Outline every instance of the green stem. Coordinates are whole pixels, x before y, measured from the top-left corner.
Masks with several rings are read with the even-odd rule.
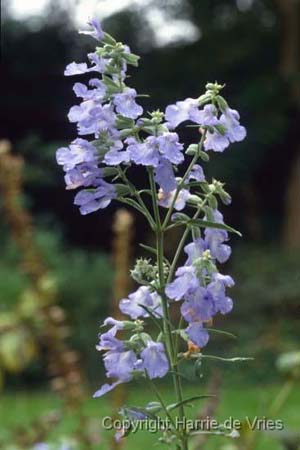
[[[172,424],[174,428],[174,431],[177,433],[176,423],[175,423],[173,418],[171,414],[169,412],[166,405],[155,384],[150,378],[146,371],[146,377],[152,389],[161,405],[166,415]]]
[[[168,284],[171,280],[174,274],[177,263],[184,246],[186,240],[188,236],[190,229],[191,228],[187,227],[184,232],[181,238],[176,251],[172,262],[170,268],[168,276],[167,282]],[[207,203],[209,195],[207,195],[203,201],[202,201],[192,219],[197,219],[202,209],[205,205]]]
[[[159,291],[162,301],[164,331],[166,348],[170,365],[172,372],[173,381],[176,398],[177,403],[182,402],[183,396],[180,376],[177,374],[177,356],[175,350],[169,314],[168,301],[164,291],[165,286],[164,267],[163,263],[164,259],[164,231],[161,225],[156,188],[154,178],[153,169],[148,169],[152,197],[154,217],[156,222],[156,237],[157,259],[159,282]],[[182,425],[180,427],[180,437],[182,446],[182,450],[188,450],[187,437],[186,433]],[[180,404],[179,411],[179,416],[180,424],[182,424],[185,416],[184,410],[184,406]]]
[[[204,132],[198,145],[198,150],[193,157],[185,173],[182,178],[177,187],[173,198],[170,206],[163,223],[162,228],[165,229],[168,224],[169,221],[174,208],[175,203],[181,190],[184,186],[185,182],[193,167],[199,158],[199,153],[202,149],[204,141],[206,136],[206,132]]]
[[[119,172],[120,176],[124,182],[126,184],[127,184],[130,189],[132,195],[136,197],[137,201],[144,212],[145,217],[146,217],[151,228],[154,229],[155,227],[155,223],[149,211],[142,198],[140,194],[133,184],[130,181],[127,177],[125,172],[120,168]]]

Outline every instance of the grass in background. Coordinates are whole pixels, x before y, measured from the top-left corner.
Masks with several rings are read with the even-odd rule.
[[[268,404],[273,400],[282,385],[276,384],[255,386],[251,384],[232,385],[223,386],[220,403],[215,417],[221,422],[231,416],[242,421],[247,416],[252,419],[256,416],[262,417],[267,415]],[[22,391],[13,393],[7,393],[2,397],[0,407],[0,418],[1,424],[0,439],[8,438],[13,427],[17,425],[25,426],[35,419],[55,408],[59,408],[61,402],[59,398],[50,392],[34,391]],[[104,416],[112,414],[109,395],[101,399],[88,398],[83,408],[85,414],[95,419],[101,438],[101,444],[94,448],[109,448],[107,444],[112,437],[113,432],[101,429],[101,420]],[[271,419],[281,419],[284,423],[284,430],[298,430],[300,415],[299,409],[300,399],[300,393],[299,389],[294,388],[278,417],[267,417]],[[124,446],[124,450],[139,450],[143,448],[152,448],[156,442],[156,435],[146,432],[141,432],[128,437]],[[61,422],[51,434],[48,439],[56,438],[60,435],[67,435],[73,431],[78,423],[75,413],[67,413]],[[128,405],[143,406],[149,401],[153,399],[150,391],[141,386],[129,389]],[[283,449],[282,445],[265,433],[255,450],[278,450]],[[223,445],[235,442],[223,437],[212,437],[204,448],[210,450],[219,450]],[[172,386],[161,384],[167,402],[172,403],[173,399]],[[196,383],[188,387],[185,393],[186,397],[199,394]],[[194,403],[194,408],[189,408],[189,416],[193,415],[201,405],[200,401]],[[201,382],[201,393],[206,392]]]

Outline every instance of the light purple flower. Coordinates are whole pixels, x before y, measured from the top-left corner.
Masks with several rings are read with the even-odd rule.
[[[226,296],[226,290],[225,292],[226,287],[231,287],[235,284],[233,280],[230,276],[226,276],[219,274],[215,274],[211,283],[207,287],[208,292],[211,294],[214,302],[215,313],[220,312],[221,314],[225,314],[229,313],[232,309],[233,305],[233,301],[230,297]]]
[[[114,351],[110,351],[106,352],[103,358],[104,364],[106,370],[106,374],[108,378],[115,378],[123,382],[131,381],[132,377],[132,373],[135,369],[135,365],[137,361],[137,357],[135,353],[131,350],[121,351],[122,352]]]
[[[201,322],[191,322],[188,326],[185,331],[192,342],[199,347],[202,348],[207,345],[207,344],[209,340],[209,335],[207,330],[203,327],[203,323]]]
[[[79,206],[80,211],[82,215],[85,215],[100,209],[106,208],[110,203],[112,199],[116,197],[116,192],[114,186],[104,181],[102,181],[100,185],[96,189],[90,190],[83,190],[77,193],[74,200],[74,204]]]
[[[221,116],[220,119],[220,123],[225,127],[226,131],[226,135],[231,143],[243,141],[246,136],[246,131],[245,127],[241,126],[239,122],[239,117],[240,119],[239,113],[235,110],[228,108],[227,109]]]
[[[111,384],[106,383],[103,385],[102,385],[100,389],[96,391],[93,395],[93,398],[97,398],[102,396],[114,389],[117,386],[123,382],[119,380]]]
[[[215,228],[206,228],[204,233],[205,235],[205,242],[206,246],[210,251],[212,257],[216,259],[221,263],[226,262],[229,258],[231,254],[231,247],[223,243],[229,239],[227,231]],[[215,223],[224,223],[223,216],[218,210],[214,210],[213,215]]]
[[[162,343],[153,342],[148,340],[146,348],[141,352],[141,357],[143,362],[143,366],[146,371],[151,379],[156,378],[160,378],[164,377],[167,373],[169,369],[169,365],[167,357],[165,353],[164,347]]]
[[[88,21],[88,25],[89,25],[94,29],[91,31],[79,31],[80,35],[81,34],[89,35],[99,41],[102,41],[104,37],[104,33],[102,29],[101,25],[98,19],[96,18],[92,18],[92,19]]]
[[[66,76],[70,76],[82,74],[86,73],[90,71],[90,69],[88,68],[86,63],[77,63],[73,62],[69,64],[68,64],[64,72],[65,77]]]
[[[202,110],[194,109],[191,110],[189,115],[189,119],[194,122],[197,123],[202,126],[215,126],[219,124],[220,123],[218,118],[217,117],[217,110],[215,106],[211,104],[206,104]]]
[[[175,300],[182,300],[185,295],[191,290],[196,290],[199,286],[199,282],[197,278],[196,272],[194,267],[190,266],[184,266],[178,268],[176,272],[176,276],[175,280],[167,285],[165,290],[166,294],[170,299]]]
[[[92,66],[89,70],[90,71],[95,71],[100,73],[103,74],[106,72],[107,68],[111,61],[110,59],[100,57],[96,52],[92,52],[87,55]]]
[[[133,294],[129,294],[128,298],[122,299],[119,304],[120,311],[124,314],[129,315],[132,319],[136,319],[140,317],[149,317],[149,313],[140,305],[146,306],[152,313],[158,317],[161,317],[162,313],[161,300],[160,296],[155,292],[151,292],[150,288],[145,286],[141,286]]]
[[[143,113],[143,108],[135,102],[135,99],[137,94],[135,89],[127,88],[122,92],[114,95],[113,101],[116,107],[116,111],[120,114],[131,119],[135,119]]]
[[[124,150],[122,141],[117,139],[113,141],[113,145],[111,145],[109,151],[105,154],[104,158],[104,162],[109,165],[114,166],[116,166],[122,163],[128,163],[130,160],[130,153],[128,149]]]
[[[74,83],[73,90],[76,96],[81,98],[84,100],[93,100],[97,102],[102,102],[103,99],[106,93],[106,87],[101,80],[95,79],[94,80],[90,80],[89,84],[91,85],[90,82],[92,81],[96,82],[95,81],[99,82],[95,88],[93,89],[88,89],[88,88],[85,84],[78,82]]]
[[[183,101],[179,101],[174,104],[167,106],[165,113],[165,118],[167,122],[166,124],[170,129],[174,129],[181,123],[187,120],[190,120],[191,115],[196,114],[198,110],[198,103],[197,99],[188,98]]]
[[[177,196],[176,200],[174,204],[174,209],[178,211],[179,211],[183,210],[190,196],[190,192],[186,189],[182,189]],[[164,192],[161,188],[158,195],[159,199],[159,205],[163,207],[168,208],[171,206],[176,190],[174,190],[170,192]]]
[[[93,100],[88,100],[83,102],[79,105],[73,106],[70,110],[68,116],[70,122],[77,122],[78,126],[79,135],[94,134],[97,138],[102,130],[103,131],[114,130],[114,128],[116,117],[113,110],[112,106],[109,104],[102,105],[98,103],[98,104]]]
[[[97,157],[95,148],[92,144],[85,140],[80,138],[76,138],[68,147],[59,148],[56,152],[56,159],[58,164],[63,166],[63,169],[66,171],[73,169],[76,165],[85,162],[89,163],[95,161]]]
[[[65,177],[64,177],[66,185],[66,189],[69,190],[75,189],[82,186],[85,187],[93,186],[95,187],[101,184],[102,180],[102,170],[98,167],[97,162],[92,163],[85,163],[79,164],[71,170],[66,171]]]
[[[153,136],[149,136],[143,143],[138,143],[135,139],[131,137],[126,139],[125,141],[128,145],[128,150],[130,154],[130,159],[137,164],[140,165],[150,166],[157,167],[159,163],[160,159],[159,149],[157,142],[157,138]]]
[[[228,134],[222,134],[218,131],[214,131],[213,133],[209,131],[208,131],[204,142],[204,146],[205,150],[212,150],[216,152],[223,152],[229,145],[229,139],[227,135]]]
[[[203,169],[199,164],[195,164],[192,169],[187,178],[187,182],[191,180],[195,180],[196,181],[201,182],[205,181],[205,177]]]
[[[173,164],[179,164],[183,162],[184,158],[182,152],[183,148],[183,144],[179,143],[179,138],[177,133],[166,132],[157,137],[157,142],[159,146],[160,153]]]
[[[96,349],[99,351],[105,351],[110,350],[117,351],[121,351],[125,348],[123,342],[116,338],[115,335],[117,331],[113,326],[111,329],[106,332],[99,335],[99,344],[96,345]]]
[[[159,185],[163,192],[169,192],[173,191],[176,187],[176,181],[172,165],[169,160],[165,159],[166,158],[161,158],[159,163],[158,165],[155,169],[155,180]]]
[[[207,289],[199,285],[196,289],[189,289],[184,297],[185,299],[181,306],[181,311],[182,315],[187,322],[206,321],[211,319],[215,313],[214,306],[213,298],[211,292]]]

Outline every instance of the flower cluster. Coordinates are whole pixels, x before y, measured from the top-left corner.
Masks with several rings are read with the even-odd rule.
[[[207,322],[211,322],[212,318],[219,312],[224,315],[232,310],[232,299],[226,296],[225,289],[234,285],[233,279],[229,276],[222,275],[217,271],[216,262],[224,263],[229,257],[231,253],[230,247],[225,243],[228,239],[228,235],[227,231],[213,228],[205,228],[204,234],[204,238],[200,237],[196,239],[191,243],[185,246],[184,250],[188,257],[185,264],[177,269],[175,280],[167,285],[166,289],[166,293],[169,298],[176,301],[183,300],[181,307],[181,313],[188,325],[185,331],[190,340],[196,345],[202,348],[207,344],[209,337],[208,332],[203,325]],[[223,223],[223,215],[215,209],[214,216],[216,223]]]
[[[206,94],[198,99],[187,99],[168,106],[164,115],[157,110],[151,114],[151,119],[139,117],[143,114],[143,108],[136,102],[137,92],[125,84],[127,68],[128,64],[136,66],[139,58],[131,53],[128,46],[116,42],[113,38],[103,31],[98,21],[94,18],[90,23],[92,31],[81,32],[91,36],[103,44],[93,53],[88,54],[90,64],[73,62],[66,67],[65,76],[71,76],[97,72],[101,78],[90,78],[88,85],[76,82],[73,88],[75,95],[82,100],[80,104],[71,107],[68,116],[70,122],[76,123],[79,136],[69,146],[57,149],[57,163],[64,168],[66,189],[82,189],[76,194],[74,202],[79,207],[82,214],[87,214],[108,206],[112,200],[120,195],[118,185],[107,182],[104,178],[115,177],[118,172],[112,169],[116,166],[128,167],[133,164],[153,168],[155,175],[155,180],[160,188],[160,206],[168,207],[172,200],[172,196],[178,185],[178,179],[174,174],[174,167],[184,162],[183,147],[176,132],[171,131],[181,123],[188,120],[198,124],[202,133],[206,133],[204,144],[205,150],[222,151],[232,142],[241,141],[245,136],[245,128],[240,125],[237,111],[230,109],[224,99],[216,93],[216,87],[207,90]],[[189,197],[188,190],[183,190],[176,201],[175,208],[181,211]],[[201,181],[203,177],[202,167],[196,165],[189,177]],[[91,142],[82,136],[93,137]]]
[[[218,117],[218,107],[213,104],[206,104],[203,109],[199,111],[199,99],[188,98],[183,101],[179,101],[174,105],[169,105],[166,109],[165,117],[167,121],[167,125],[169,129],[173,129],[183,122],[188,120],[200,125],[199,126],[208,128],[204,145],[205,150],[212,150],[218,152],[222,152],[228,147],[230,143],[239,142],[243,140],[246,136],[246,131],[244,127],[240,125],[239,121],[240,117],[238,112],[228,107],[227,103],[221,97],[217,96],[216,101],[221,112],[220,117]]]
[[[144,215],[156,236],[156,247],[143,246],[155,259],[140,258],[131,272],[132,277],[140,286],[119,303],[120,312],[131,320],[119,320],[109,317],[103,323],[110,328],[99,335],[97,350],[102,351],[106,375],[112,381],[103,385],[93,396],[100,397],[121,383],[140,377],[151,383],[152,379],[164,377],[168,372],[172,373],[178,404],[182,405],[181,387],[177,367],[179,359],[178,340],[190,341],[197,350],[196,358],[201,358],[202,348],[207,344],[212,320],[217,313],[225,314],[231,311],[233,303],[225,290],[234,284],[232,277],[219,273],[217,266],[227,261],[231,253],[228,243],[228,232],[237,232],[224,223],[219,207],[219,201],[226,205],[232,200],[218,180],[207,181],[201,162],[209,162],[209,151],[222,152],[232,143],[242,141],[246,135],[245,128],[240,124],[238,112],[230,108],[220,93],[224,86],[215,83],[206,85],[206,92],[197,99],[189,98],[168,106],[163,114],[159,109],[143,117],[143,108],[137,102],[138,93],[126,84],[128,65],[138,66],[138,58],[127,46],[117,42],[101,28],[100,23],[95,19],[90,22],[92,30],[81,32],[91,36],[100,43],[95,52],[88,55],[90,64],[73,62],[66,67],[65,75],[69,76],[94,73],[88,84],[74,83],[74,93],[82,102],[69,110],[69,120],[77,124],[78,136],[69,146],[57,150],[57,163],[63,167],[67,189],[79,189],[74,201],[83,215],[106,207],[114,199],[131,206]],[[184,227],[184,231],[171,261],[167,259],[164,250],[164,235],[173,227]],[[175,130],[178,126],[188,121],[199,130],[197,142],[185,148]],[[132,165],[144,168],[148,185],[139,191],[130,179]],[[185,323],[185,328],[174,324],[171,309],[175,301],[180,301],[180,324]],[[151,319],[160,330],[155,338],[143,330]],[[187,256],[184,265],[176,269],[182,249]],[[190,157],[189,164],[182,175],[180,166]],[[185,243],[191,232],[193,242]],[[187,439],[184,431],[180,439]],[[179,448],[187,448],[179,442]],[[160,399],[159,408],[164,408]],[[181,211],[186,208],[187,213],[173,211]]]
[[[99,343],[96,347],[98,351],[104,351],[105,354],[103,359],[107,377],[117,380],[111,384],[105,383],[94,395],[94,397],[99,397],[110,391],[120,384],[129,381],[135,376],[147,376],[151,379],[164,377],[169,369],[169,364],[162,342],[154,342],[147,334],[142,332],[143,327],[141,322],[118,321],[110,317],[104,321],[104,325],[113,325],[108,331],[99,335]],[[144,316],[142,308],[136,304],[140,296],[141,304],[152,301],[151,294],[144,289],[140,288],[144,292],[138,292],[131,299],[134,304],[127,309],[123,299],[123,310],[132,317]],[[116,333],[120,330],[126,330],[137,331],[130,340],[124,341],[117,338]]]

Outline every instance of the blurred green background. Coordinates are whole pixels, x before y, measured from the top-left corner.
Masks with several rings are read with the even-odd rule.
[[[115,271],[112,224],[117,206],[84,218],[72,203],[72,193],[65,191],[62,173],[55,163],[55,149],[75,138],[76,130],[67,120],[67,110],[76,102],[72,90],[72,80],[63,77],[64,66],[71,61],[84,62],[87,52],[93,51],[93,42],[77,33],[78,25],[82,29],[90,11],[99,16],[105,30],[130,46],[133,52],[141,56],[140,67],[132,72],[131,84],[140,93],[150,94],[151,98],[142,99],[146,110],[164,106],[177,100],[201,95],[208,80],[227,84],[224,94],[231,107],[238,109],[248,133],[247,139],[221,155],[213,155],[207,174],[224,181],[234,201],[224,212],[226,221],[243,232],[243,240],[232,238],[233,257],[224,269],[237,280],[232,293],[235,304],[233,314],[218,319],[216,326],[238,335],[236,341],[215,335],[205,351],[222,356],[253,356],[255,360],[233,366],[213,362],[203,368],[203,379],[189,386],[188,392],[192,394],[199,388],[203,391],[217,368],[222,371],[223,382],[215,415],[222,417],[269,414],[268,409],[283,387],[292,380],[282,395],[282,407],[272,414],[285,420],[284,436],[263,436],[263,441],[247,444],[213,439],[207,443],[207,449],[299,449],[300,398],[298,381],[278,369],[276,362],[280,354],[299,351],[300,323],[300,146],[299,134],[300,114],[300,2],[295,0],[210,0],[70,1],[66,3],[56,0],[41,3],[38,11],[30,0],[25,12],[21,2],[2,1],[1,59],[2,105],[0,110],[1,138],[11,141],[13,155],[24,158],[23,174],[24,188],[19,198],[20,203],[32,218],[34,229],[31,236],[45,267],[47,291],[55,289],[55,301],[64,311],[69,329],[67,340],[69,347],[78,353],[88,392],[85,397],[87,414],[98,420],[95,433],[99,431],[100,417],[111,408],[110,399],[90,400],[91,393],[104,379],[100,358],[94,348],[101,320],[111,312]],[[30,303],[34,281],[22,263],[23,255],[5,210],[5,200],[1,196],[0,319],[0,354],[5,359],[6,345],[20,364],[9,361],[10,371],[2,361],[4,391],[0,407],[0,442],[5,450],[34,441],[35,437],[20,444],[19,433],[43,413],[60,406],[60,396],[49,391],[48,381],[50,377],[46,348],[20,348],[20,341],[5,343],[3,337],[9,327],[19,330],[20,302]],[[135,217],[132,233],[131,257],[141,254],[138,242],[152,242],[143,218]],[[74,415],[70,413],[51,428],[53,435],[68,435],[74,431]],[[30,324],[36,309],[30,309],[22,316],[33,335],[42,333],[43,323]],[[130,398],[139,398],[140,405],[151,399],[138,387],[131,389]],[[127,448],[140,448],[144,441],[143,434],[129,438]],[[181,134],[188,144],[196,137],[192,129],[185,129]],[[171,401],[171,386],[165,383],[162,388]],[[112,444],[103,440],[94,447],[109,448]],[[170,253],[176,244],[176,237],[167,245]],[[136,182],[142,181],[137,171]],[[187,366],[187,376],[193,376]]]

